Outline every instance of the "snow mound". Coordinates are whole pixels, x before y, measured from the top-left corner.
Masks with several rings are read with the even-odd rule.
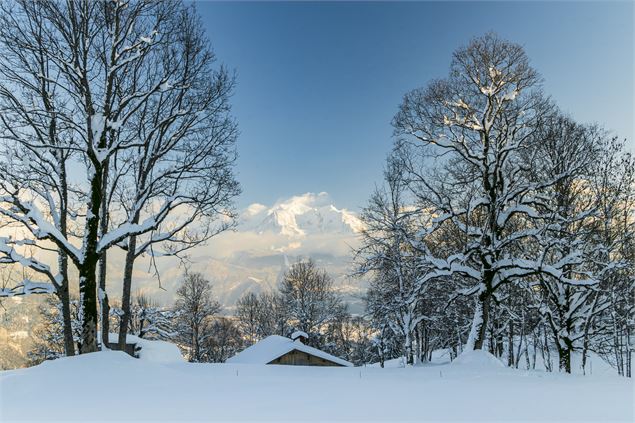
[[[181,363],[185,361],[178,347],[174,344],[168,342],[156,340],[153,341],[140,339],[138,346],[142,347],[139,353],[139,359],[156,363],[161,363],[165,364],[178,362]]]
[[[151,340],[143,339],[133,335],[127,335],[127,343],[136,343],[140,349],[138,352],[138,356],[140,360],[163,364],[174,363],[180,363],[184,362],[184,359],[180,352],[179,348],[174,344],[168,342],[157,340]],[[117,334],[109,333],[109,342],[117,342]]]
[[[488,352],[481,350],[475,350],[471,351],[466,351],[460,354],[450,365],[467,366],[479,369],[492,368],[505,368],[504,364],[493,355]]]
[[[389,359],[384,361],[384,368],[402,368],[406,367],[405,364],[405,358],[403,357],[396,357],[398,358]],[[381,368],[381,364],[380,362],[376,362],[376,363],[369,364],[368,367],[372,367]]]

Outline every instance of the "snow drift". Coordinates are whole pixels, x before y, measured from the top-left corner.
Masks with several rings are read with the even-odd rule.
[[[156,363],[173,363],[184,362],[184,359],[178,347],[173,343],[157,340],[148,340],[132,335],[127,335],[126,339],[128,343],[136,343],[140,349],[138,353],[139,359]],[[109,342],[116,343],[118,339],[118,334],[109,333]]]
[[[479,350],[474,350],[472,351],[465,351],[458,356],[451,364],[454,366],[458,366],[469,367],[470,370],[482,370],[506,368],[500,360],[487,351]]]
[[[349,368],[224,364],[194,364],[184,362],[174,355],[175,350],[160,343],[156,350],[136,360],[121,352],[107,351],[51,361],[32,368],[0,372],[0,421],[32,420],[39,421],[202,421],[266,420],[321,421],[345,420],[366,421],[507,421],[530,420],[553,421],[633,421],[633,381],[615,376],[580,376],[516,370],[499,367],[485,354],[467,354],[452,364],[421,366],[410,368]]]

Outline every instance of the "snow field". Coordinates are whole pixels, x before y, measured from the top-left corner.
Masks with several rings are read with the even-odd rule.
[[[179,361],[171,348],[164,346],[137,360],[120,352],[108,351],[52,361],[32,368],[0,372],[1,404],[0,421],[271,421],[569,421],[633,421],[633,381],[615,376],[583,376],[508,369],[485,352],[471,353],[450,364],[384,369],[372,367],[340,368],[230,364],[195,364]]]

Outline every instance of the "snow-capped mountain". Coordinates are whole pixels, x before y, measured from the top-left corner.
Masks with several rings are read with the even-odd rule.
[[[284,235],[291,238],[297,237],[301,238],[315,234],[350,234],[357,233],[363,228],[362,223],[354,213],[344,209],[338,209],[331,202],[327,193],[323,192],[318,194],[308,193],[278,202],[270,208],[258,203],[250,205],[241,216],[240,229],[254,231],[261,234],[267,232]]]
[[[363,224],[354,212],[336,207],[327,193],[318,193],[306,193],[281,200],[270,206],[254,203],[240,212],[238,225],[235,231],[226,232],[212,239],[209,244],[190,252],[191,269],[200,272],[213,281],[215,294],[224,306],[226,311],[230,312],[237,299],[246,292],[257,292],[275,289],[288,266],[299,258],[312,258],[332,276],[336,286],[343,294],[355,312],[362,311],[359,295],[366,287],[360,280],[348,278],[352,268],[352,248],[357,244]],[[168,260],[164,260],[161,265],[162,286],[166,291],[151,288],[151,295],[161,297],[162,302],[169,303],[179,283],[183,269]],[[145,270],[142,266],[137,266],[136,280],[140,281]],[[154,278],[147,278],[150,283]]]

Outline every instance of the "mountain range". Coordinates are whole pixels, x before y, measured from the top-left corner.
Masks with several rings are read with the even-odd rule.
[[[224,306],[226,312],[230,313],[238,298],[246,292],[258,292],[275,289],[287,267],[299,258],[311,258],[321,267],[325,268],[334,279],[334,284],[344,297],[353,312],[360,312],[362,308],[361,297],[366,285],[363,281],[348,276],[352,271],[352,249],[359,243],[358,236],[364,225],[354,212],[336,207],[327,193],[306,193],[281,200],[270,206],[256,203],[250,205],[240,212],[235,230],[223,233],[215,237],[205,246],[199,247],[189,252],[188,263],[190,270],[201,272],[214,283],[215,294]],[[148,293],[166,305],[172,302],[184,269],[174,259],[163,259],[159,264],[161,289],[156,278],[148,272],[148,266],[137,265],[135,272],[135,287]],[[117,272],[116,260],[112,260],[113,272]]]

